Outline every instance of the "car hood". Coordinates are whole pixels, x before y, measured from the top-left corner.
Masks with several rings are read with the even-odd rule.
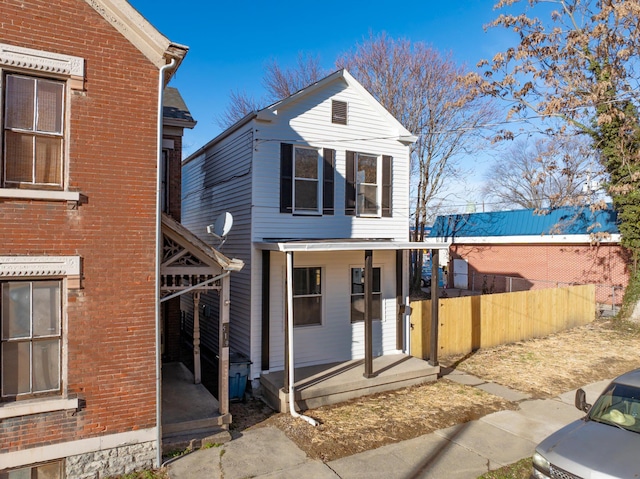
[[[640,462],[637,457],[640,450],[640,434],[609,425],[591,421],[578,420],[561,429],[548,437],[540,443],[536,449],[541,454],[552,464],[585,479],[640,478]]]

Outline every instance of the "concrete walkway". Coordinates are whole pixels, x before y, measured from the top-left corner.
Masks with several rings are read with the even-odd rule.
[[[242,436],[221,446],[196,451],[172,462],[168,467],[170,479],[241,479],[245,478],[280,479],[316,478],[321,479],[410,479],[427,478],[474,479],[490,470],[496,469],[532,455],[536,444],[557,429],[584,415],[573,406],[575,391],[571,391],[552,399],[534,400],[522,393],[454,370],[442,372],[451,380],[476,387],[511,401],[520,401],[520,408],[515,411],[502,411],[490,414],[478,420],[455,426],[413,439],[386,446],[326,463],[308,458],[282,431],[272,426],[243,431]],[[610,381],[606,380],[584,386],[588,401],[592,403]]]

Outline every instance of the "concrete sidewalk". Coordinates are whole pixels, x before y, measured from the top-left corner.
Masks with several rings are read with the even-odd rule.
[[[471,385],[513,401],[521,401],[519,410],[492,413],[480,419],[415,438],[326,463],[308,458],[283,432],[272,426],[243,431],[242,436],[221,446],[196,451],[169,464],[168,471],[171,479],[223,478],[228,479],[258,478],[269,479],[327,478],[354,479],[410,479],[427,478],[474,479],[490,470],[496,469],[532,455],[536,444],[557,429],[583,416],[573,405],[575,390],[552,399],[542,400],[527,399],[526,395],[457,371],[449,371],[448,378],[463,384]],[[588,401],[592,403],[610,381],[606,380],[584,386]]]

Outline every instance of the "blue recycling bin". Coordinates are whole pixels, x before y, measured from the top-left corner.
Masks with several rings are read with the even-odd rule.
[[[250,369],[251,362],[249,358],[240,353],[230,352],[229,355],[229,400],[245,400],[245,392]]]

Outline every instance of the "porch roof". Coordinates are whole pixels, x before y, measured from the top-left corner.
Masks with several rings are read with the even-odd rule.
[[[341,239],[266,239],[261,242],[254,243],[258,249],[265,250],[285,252],[301,252],[305,251],[312,252],[341,251],[380,250],[410,250],[433,249],[448,249],[448,244],[442,242],[434,239],[430,241],[421,242],[403,241],[388,239],[368,239],[345,238]]]
[[[240,271],[244,265],[243,261],[233,258],[229,258],[206,243],[181,224],[169,216],[163,213],[162,216],[162,232],[165,238],[169,238],[175,242],[190,255],[198,259],[194,262],[200,262],[203,264],[216,267],[226,271]],[[165,260],[168,255],[167,248],[165,245]]]
[[[162,225],[163,247],[160,269],[160,285],[161,301],[166,301],[178,295],[194,290],[203,291],[220,288],[221,284],[219,280],[232,272],[239,271],[245,265],[241,260],[227,257],[210,246],[168,215],[162,213]]]

